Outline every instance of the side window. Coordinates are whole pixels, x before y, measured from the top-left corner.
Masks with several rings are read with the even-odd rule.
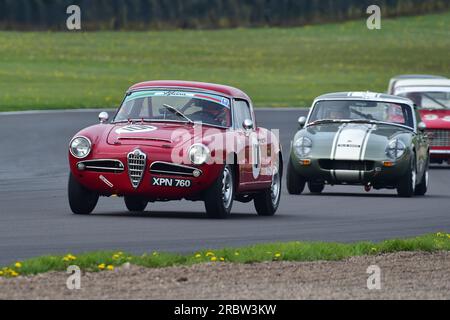
[[[249,119],[253,120],[252,119],[251,113],[250,111],[250,107],[247,101],[243,100],[235,100],[234,107],[234,114],[235,124],[237,129],[243,129],[243,124],[244,120]]]

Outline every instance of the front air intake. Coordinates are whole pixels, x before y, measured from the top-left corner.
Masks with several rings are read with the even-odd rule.
[[[137,149],[128,154],[128,171],[131,183],[134,188],[138,188],[142,180],[146,165],[146,154],[141,151],[142,150]]]

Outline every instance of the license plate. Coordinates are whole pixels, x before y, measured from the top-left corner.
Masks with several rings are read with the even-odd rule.
[[[152,180],[152,186],[165,187],[186,188],[190,188],[192,184],[193,183],[189,180],[184,179],[166,178],[161,178],[153,177]]]

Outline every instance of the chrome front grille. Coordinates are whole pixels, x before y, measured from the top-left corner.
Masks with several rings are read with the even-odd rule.
[[[130,181],[134,188],[138,188],[142,180],[144,173],[146,165],[146,159],[147,157],[145,153],[138,149],[137,149],[132,152],[129,153],[127,158],[128,160],[128,170]]]
[[[450,147],[450,130],[427,130],[428,137],[430,138],[430,145],[433,147]]]
[[[94,160],[81,161],[77,163],[77,168],[81,171],[101,172],[112,173],[120,173],[124,171],[124,166],[122,162],[118,160],[112,159],[97,159]]]
[[[150,169],[150,173],[158,175],[181,176],[194,177],[199,177],[202,173],[202,171],[196,168],[177,164],[157,161],[151,164]]]

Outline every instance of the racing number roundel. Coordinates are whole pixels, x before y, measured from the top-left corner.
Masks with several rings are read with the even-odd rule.
[[[261,170],[261,151],[259,142],[256,136],[252,134],[251,139],[251,143],[252,149],[251,151],[252,155],[251,160],[252,168],[253,178],[256,179],[259,177]]]

